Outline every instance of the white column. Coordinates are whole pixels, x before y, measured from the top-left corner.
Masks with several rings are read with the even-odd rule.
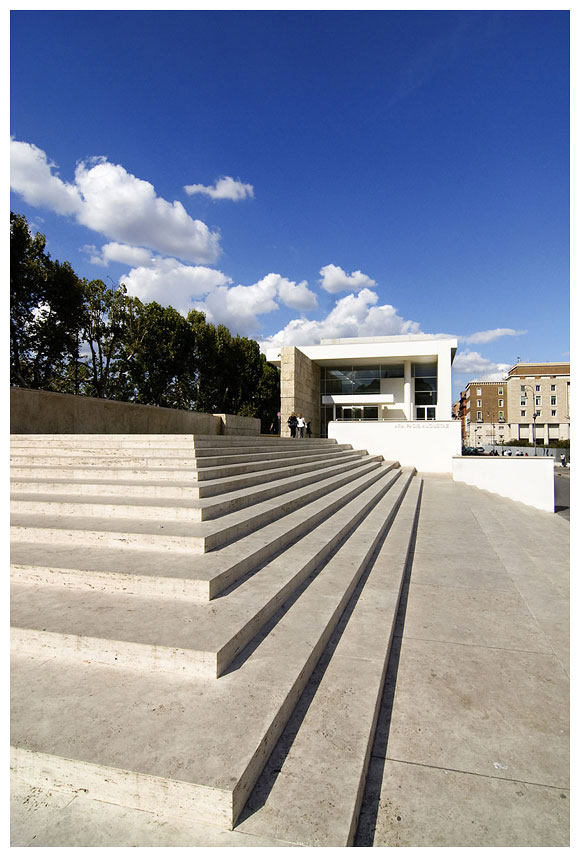
[[[411,361],[407,360],[404,363],[404,413],[405,411],[407,421],[413,420],[413,406],[411,396],[411,388],[412,384],[411,379]]]
[[[438,352],[437,359],[437,401],[438,401],[436,413],[437,419],[446,421],[451,419],[452,400],[451,377],[451,358],[450,351],[446,349]]]

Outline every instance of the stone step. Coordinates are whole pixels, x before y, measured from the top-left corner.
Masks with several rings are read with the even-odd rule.
[[[238,831],[258,836],[262,830],[298,845],[314,847],[345,847],[353,845],[376,727],[404,576],[412,554],[422,487],[418,477],[412,483],[367,576],[362,578],[299,703],[293,716],[265,768],[263,779],[272,785],[265,798],[259,782],[249,799]]]
[[[136,447],[142,448],[183,447],[189,448],[218,447],[257,446],[280,448],[305,443],[322,446],[332,446],[336,444],[335,439],[310,438],[304,440],[261,435],[251,436],[172,434],[156,435],[152,434],[106,435],[100,434],[18,435],[12,434],[10,438],[11,448],[38,448],[43,446],[58,449],[108,447],[118,449]]]
[[[75,544],[66,545],[29,541],[24,530],[21,541],[14,541],[11,547],[11,575],[15,583],[62,586],[76,589],[123,593],[144,597],[207,601],[215,598],[249,573],[253,573],[276,554],[304,535],[343,506],[386,472],[392,470],[392,465],[381,465],[376,470],[356,479],[348,479],[346,483],[307,505],[302,505],[287,515],[212,553],[200,555],[176,551],[133,549],[117,544],[113,547],[100,546],[92,551]]]
[[[21,513],[11,516],[11,541],[19,541],[83,545],[87,550],[92,547],[129,546],[135,549],[150,549],[204,553],[232,542],[318,499],[323,498],[332,490],[357,479],[363,483],[372,482],[380,476],[380,461],[375,459],[360,464],[352,471],[329,477],[276,498],[267,500],[245,509],[224,515],[217,520],[198,523],[183,521],[163,521],[140,518],[65,516]]]
[[[299,595],[280,611],[248,649],[240,654],[227,673],[215,680],[169,675],[18,654],[13,655],[13,692],[12,760],[16,774],[42,782],[66,782],[98,799],[181,817],[191,822],[197,820],[232,828],[369,561],[396,514],[388,491],[366,516],[362,525],[349,537]]]
[[[67,478],[76,479],[98,478],[112,480],[135,480],[139,479],[147,481],[153,478],[173,481],[186,478],[195,481],[204,481],[220,479],[238,475],[245,475],[262,471],[266,472],[299,466],[305,462],[305,455],[294,455],[287,457],[274,456],[268,459],[235,464],[221,464],[217,466],[196,466],[196,462],[193,458],[187,463],[180,466],[149,462],[131,465],[124,459],[113,467],[108,463],[57,465],[35,464],[11,464],[11,476],[16,479],[57,478],[65,473]],[[308,456],[307,461],[325,460],[333,454],[338,454],[334,452],[318,452]]]
[[[127,595],[13,584],[11,617],[13,626],[12,649],[45,656],[56,655],[103,664],[215,677],[223,672],[234,658],[311,573],[331,556],[337,546],[357,525],[388,490],[392,509],[398,504],[412,477],[412,471],[390,471],[321,524],[243,582],[225,597],[212,604],[137,598]]]
[[[167,521],[186,521],[197,522],[210,520],[314,483],[335,474],[346,472],[355,468],[359,462],[375,460],[380,462],[381,456],[367,456],[333,465],[333,460],[326,462],[325,468],[280,480],[271,481],[264,486],[245,489],[208,499],[164,499],[150,496],[141,489],[140,495],[136,497],[119,492],[110,496],[106,494],[85,496],[74,493],[69,494],[11,491],[11,514],[75,515],[100,517],[105,516],[136,517]],[[70,490],[70,484],[63,480],[62,486]]]
[[[295,475],[290,476],[285,468],[253,474],[244,474],[219,480],[208,480],[201,483],[179,480],[172,483],[165,481],[118,480],[113,482],[101,479],[72,480],[68,478],[54,479],[30,479],[12,478],[11,485],[13,496],[17,494],[21,496],[48,493],[57,495],[66,494],[73,494],[77,497],[88,496],[104,496],[143,497],[188,500],[196,500],[230,494],[249,492],[248,489],[256,487],[256,496],[260,496],[260,491],[268,491],[270,486],[276,483],[287,484],[291,479],[314,478],[315,473],[346,464],[352,464],[364,457],[364,453],[355,450],[296,466],[292,470]]]
[[[100,449],[58,451],[37,449],[33,452],[23,451],[11,451],[11,465],[16,466],[73,468],[83,467],[108,468],[117,464],[123,467],[152,469],[174,467],[199,469],[274,460],[282,462],[298,455],[304,459],[315,460],[347,450],[352,449],[348,444],[337,445],[325,451],[304,444],[302,448],[297,447],[281,450],[251,450],[243,453],[229,449],[225,456],[220,449],[210,448],[201,450],[199,456],[197,450],[163,450],[147,451],[123,450],[122,455],[114,448],[106,455]]]

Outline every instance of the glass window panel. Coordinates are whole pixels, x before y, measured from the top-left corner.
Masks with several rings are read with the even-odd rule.
[[[429,420],[435,420],[435,407],[427,407],[426,410],[426,419]]]
[[[355,381],[362,379],[366,380],[369,379],[378,379],[380,376],[380,371],[378,366],[369,366],[367,367],[361,367],[357,368],[352,371],[352,379]]]
[[[432,405],[436,404],[436,394],[432,392],[422,392],[420,391],[415,393],[415,405]]]
[[[366,420],[378,420],[378,407],[366,406],[363,409],[363,418]]]
[[[412,374],[415,378],[420,377],[437,377],[437,363],[412,363]]]
[[[379,377],[375,379],[367,380],[360,380],[354,383],[354,393],[380,393],[380,382]]]
[[[437,388],[436,378],[415,378],[415,391],[425,391],[436,392]]]
[[[381,367],[381,378],[395,378],[404,377],[404,364],[383,364]]]

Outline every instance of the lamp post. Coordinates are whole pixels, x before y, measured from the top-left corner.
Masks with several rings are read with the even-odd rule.
[[[536,441],[535,422],[536,418],[540,415],[540,411],[536,411],[535,400],[535,390],[531,385],[527,385],[523,385],[526,390],[529,389],[532,394],[532,420],[533,438],[534,456],[536,456]],[[525,396],[527,400],[528,395],[526,392]]]

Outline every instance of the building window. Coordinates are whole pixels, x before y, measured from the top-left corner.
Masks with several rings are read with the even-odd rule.
[[[502,422],[504,421],[504,411],[500,410],[499,413],[499,421]]]
[[[479,411],[477,413],[477,421],[480,422],[482,421],[482,413],[483,412]]]
[[[526,385],[521,385],[520,389],[522,394],[524,394],[526,389],[525,386]]]
[[[521,418],[526,416],[526,412],[527,411],[523,410],[520,413]]]
[[[535,403],[536,407],[541,407],[541,396],[536,396],[535,399]]]
[[[498,390],[498,396],[503,396],[503,387],[499,387]]]
[[[552,410],[551,412],[551,416],[554,417],[555,417],[557,412],[555,411],[557,410]]]
[[[481,396],[482,394],[482,390],[479,386],[476,391],[477,396]]]
[[[404,378],[404,364],[381,364],[381,378]]]
[[[498,407],[503,409],[504,403],[503,399],[499,399],[498,402]]]
[[[527,400],[526,396],[521,396],[520,399],[520,405],[521,407],[525,407],[527,404]]]
[[[557,404],[557,402],[556,395],[552,395],[551,398],[551,406],[556,406]]]
[[[482,407],[482,401],[483,400],[479,399],[477,401],[477,407],[480,408]]]
[[[536,392],[540,392],[540,385],[535,385],[535,388]]]
[[[412,376],[414,377],[415,401],[415,406],[435,406],[437,403],[437,363],[412,363]],[[428,415],[426,418],[431,419]]]
[[[556,386],[557,385],[553,384],[551,386],[551,391],[555,391],[556,390]]]

